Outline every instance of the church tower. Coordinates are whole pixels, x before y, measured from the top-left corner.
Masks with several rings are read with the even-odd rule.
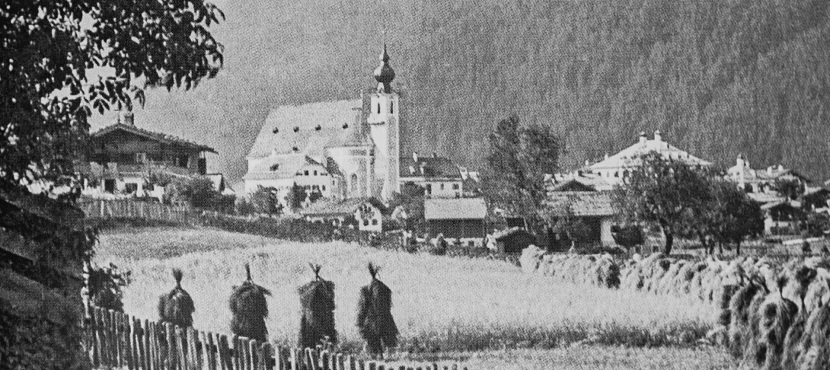
[[[400,144],[399,117],[400,108],[399,101],[399,94],[391,89],[391,83],[395,76],[395,72],[389,65],[390,59],[385,43],[380,57],[381,65],[374,70],[374,77],[378,84],[376,90],[370,94],[370,110],[367,120],[370,127],[371,136],[376,146],[375,161],[375,178],[383,181],[380,192],[381,198],[385,201],[391,199],[393,193],[400,191],[398,182],[399,172],[399,148]]]

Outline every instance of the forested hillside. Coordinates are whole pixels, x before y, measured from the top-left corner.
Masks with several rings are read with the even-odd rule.
[[[550,124],[567,139],[566,166],[571,167],[632,144],[640,131],[663,130],[665,139],[702,157],[726,166],[733,164],[737,153],[744,152],[754,168],[781,163],[802,171],[819,181],[830,177],[830,41],[829,1],[823,0],[744,0],[668,1],[664,0],[458,1],[451,4],[441,0],[384,1],[370,0],[345,1],[321,0],[310,6],[291,1],[251,0],[239,2],[219,1],[228,18],[215,32],[226,48],[226,68],[217,79],[188,94],[149,92],[146,111],[137,113],[137,123],[152,129],[164,129],[215,146],[222,155],[217,167],[235,179],[245,173],[244,157],[269,109],[277,105],[356,97],[358,89],[372,86],[371,72],[376,65],[384,30],[397,76],[395,84],[403,93],[404,151],[440,152],[472,167],[480,166],[487,134],[498,120],[514,112],[524,121]]]

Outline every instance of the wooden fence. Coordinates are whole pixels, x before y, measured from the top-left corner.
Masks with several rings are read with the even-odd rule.
[[[103,219],[120,218],[153,220],[183,223],[191,223],[200,220],[202,213],[187,206],[175,206],[149,202],[124,199],[126,200],[92,200],[79,202],[78,205],[85,214],[87,218],[96,219]]]
[[[132,317],[124,313],[96,308],[91,309],[91,319],[87,327],[86,342],[91,361],[96,368],[120,368],[150,370],[340,370],[415,370],[468,370],[457,363],[440,367],[435,363],[424,365],[395,365],[380,361],[365,361],[354,356],[315,348],[298,349],[254,340],[234,335],[230,336],[174,326],[169,323],[162,324]]]

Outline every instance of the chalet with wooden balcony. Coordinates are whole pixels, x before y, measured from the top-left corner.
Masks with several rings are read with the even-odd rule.
[[[131,113],[123,113],[116,124],[104,128],[91,135],[89,165],[84,171],[89,181],[85,195],[94,195],[110,194],[132,196],[147,196],[160,197],[158,186],[152,179],[157,176],[166,177],[207,175],[206,153],[217,153],[213,148],[162,133],[154,132],[136,127]]]

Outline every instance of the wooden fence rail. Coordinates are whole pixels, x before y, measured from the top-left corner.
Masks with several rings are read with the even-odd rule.
[[[115,218],[143,219],[148,220],[156,220],[183,223],[189,223],[197,220],[201,217],[201,213],[187,206],[175,206],[141,201],[127,200],[93,200],[80,202],[79,201],[78,205],[88,218],[106,219]]]
[[[458,363],[441,367],[436,363],[416,365],[395,365],[381,361],[365,361],[355,356],[314,348],[298,349],[254,340],[233,335],[229,336],[188,328],[181,328],[167,323],[163,324],[135,318],[123,313],[94,307],[92,311],[92,318],[87,328],[86,342],[91,361],[96,368],[126,368],[132,370],[347,370],[457,370],[464,369]]]

